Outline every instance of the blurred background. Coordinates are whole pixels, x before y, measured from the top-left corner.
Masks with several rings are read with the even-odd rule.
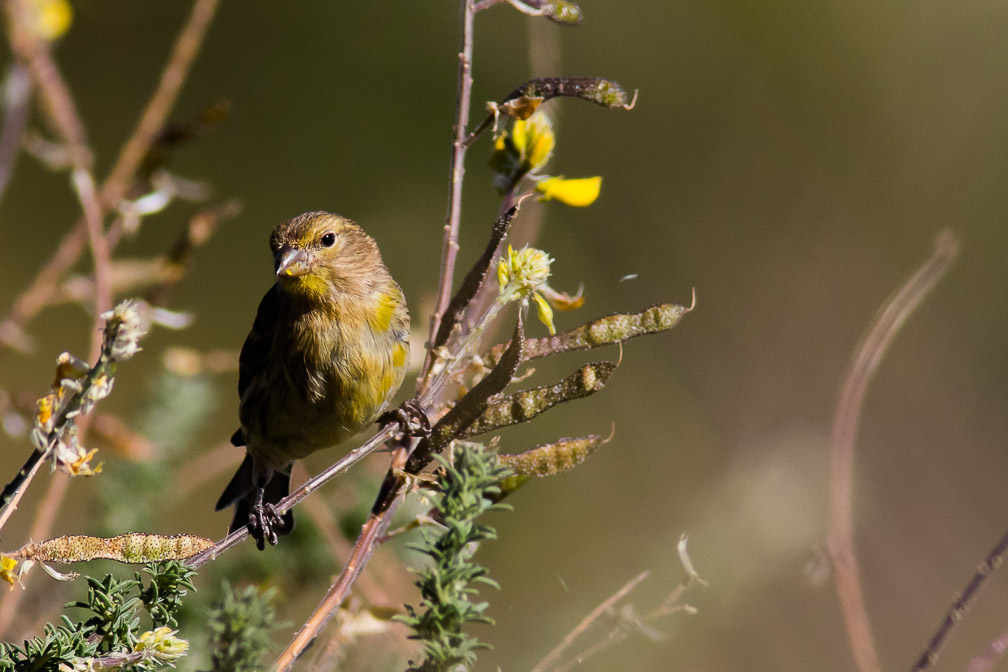
[[[828,525],[829,427],[845,368],[880,305],[930,253],[935,235],[949,228],[962,245],[951,272],[901,331],[868,392],[856,448],[854,486],[856,538],[868,608],[884,669],[909,669],[951,602],[1007,525],[1008,425],[1008,231],[1008,7],[999,2],[799,2],[582,2],[586,20],[576,29],[561,29],[499,6],[477,16],[473,116],[532,75],[606,76],[640,93],[634,111],[609,111],[575,100],[552,105],[559,140],[550,172],[603,178],[601,198],[587,210],[529,203],[519,218],[541,219],[537,244],[555,256],[553,287],[572,290],[584,282],[586,307],[556,317],[561,331],[596,316],[668,301],[688,304],[695,287],[698,307],[672,332],[626,343],[620,368],[604,392],[501,435],[501,451],[514,453],[555,437],[615,431],[614,439],[571,474],[529,484],[510,498],[515,511],[492,516],[501,537],[478,552],[503,590],[484,592],[498,626],[475,631],[495,647],[481,656],[477,669],[529,670],[593,608],[645,568],[652,573],[630,600],[644,613],[682,579],[675,544],[685,532],[696,569],[710,584],[685,596],[699,611],[654,622],[660,641],[637,633],[581,666],[587,670],[854,670],[833,585],[820,556]],[[422,348],[437,276],[447,195],[458,42],[457,2],[388,3],[223,3],[172,119],[189,120],[219,99],[228,100],[230,114],[219,130],[172,153],[171,171],[212,186],[214,203],[238,198],[244,207],[202,247],[168,305],[196,317],[185,331],[154,330],[139,357],[123,366],[105,410],[117,413],[175,467],[167,474],[103,450],[106,476],[73,481],[52,533],[152,531],[223,536],[231,516],[211,509],[241,454],[222,447],[236,426],[236,372],[172,375],[161,363],[169,347],[237,352],[272,276],[266,236],[276,222],[307,210],[326,208],[357,220],[376,238],[412,309],[415,357]],[[185,3],[104,3],[82,0],[56,54],[88,128],[100,175],[107,171],[153,88],[188,7]],[[0,208],[0,307],[5,313],[79,215],[66,178],[22,154]],[[275,582],[278,563],[287,575],[280,600],[285,620],[301,624],[340,565],[322,549],[309,561],[244,545],[199,577],[200,594],[213,595],[219,580]],[[91,318],[76,306],[47,309],[30,326],[36,349],[0,359],[0,387],[31,400],[45,394],[59,352],[87,353]],[[940,669],[961,669],[1008,626],[1008,576],[997,575],[951,641]],[[479,253],[497,209],[484,137],[468,154],[460,259],[463,268]],[[387,461],[381,456],[315,495],[348,531],[360,522]],[[127,259],[163,255],[201,205],[180,203],[150,218],[116,252]],[[79,595],[40,574],[32,576],[15,640]],[[416,599],[393,549],[382,549],[369,581],[394,607]],[[51,475],[42,472],[4,533],[3,549],[23,544]],[[28,453],[29,442],[15,431],[0,436],[0,454],[11,477]],[[615,348],[540,366],[535,384],[547,383],[589,359],[620,356]],[[401,641],[356,669],[395,669],[410,645]],[[307,461],[313,473],[333,457],[322,453]],[[305,545],[319,538],[302,514]],[[132,486],[157,504],[143,512]]]

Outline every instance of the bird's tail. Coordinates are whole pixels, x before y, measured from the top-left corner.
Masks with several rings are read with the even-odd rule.
[[[255,498],[254,465],[252,457],[246,453],[245,458],[217,501],[215,510],[219,511],[234,504],[235,511],[230,530],[234,531],[248,525],[250,510]],[[263,504],[276,504],[289,494],[290,478],[289,472],[274,471],[270,479],[264,486]],[[283,525],[274,528],[278,535],[283,536],[288,534],[293,530],[294,524],[293,512],[289,511],[283,514]]]

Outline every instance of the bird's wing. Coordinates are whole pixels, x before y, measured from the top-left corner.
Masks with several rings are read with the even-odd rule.
[[[239,398],[242,398],[252,379],[266,367],[272,346],[275,325],[279,311],[279,289],[275,284],[264,296],[260,303],[252,328],[247,337],[241,350],[239,361],[239,382],[238,386]]]

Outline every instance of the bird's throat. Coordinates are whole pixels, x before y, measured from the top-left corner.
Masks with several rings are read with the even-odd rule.
[[[328,292],[328,285],[325,279],[320,276],[310,273],[297,276],[281,276],[281,281],[283,289],[293,296],[314,303],[321,303],[325,298]]]

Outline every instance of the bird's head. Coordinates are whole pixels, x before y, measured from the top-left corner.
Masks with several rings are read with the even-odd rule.
[[[318,211],[303,214],[279,224],[271,234],[270,245],[273,252],[275,271],[281,288],[292,295],[314,301],[334,299],[340,294],[365,294],[376,278],[387,274],[376,244],[357,224],[338,215]]]

